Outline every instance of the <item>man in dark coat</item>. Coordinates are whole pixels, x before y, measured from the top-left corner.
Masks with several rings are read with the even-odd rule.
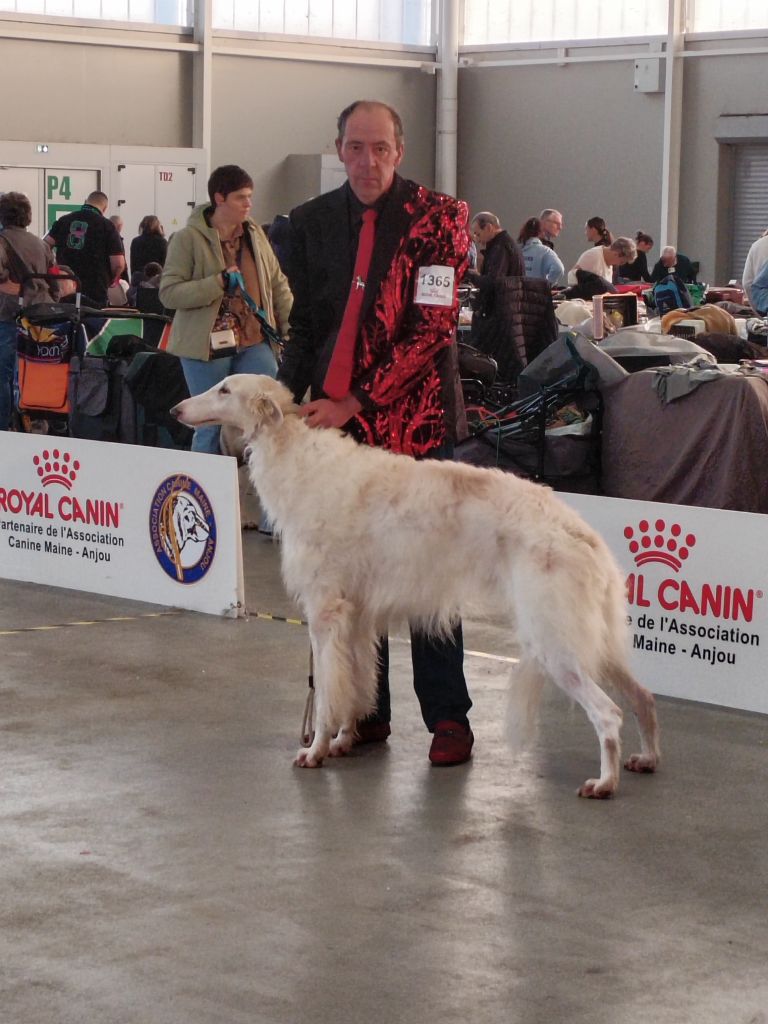
[[[310,427],[342,427],[363,443],[419,458],[451,457],[455,422],[455,332],[458,315],[457,288],[466,265],[469,246],[466,204],[397,176],[404,149],[402,123],[396,111],[380,102],[357,101],[344,110],[338,120],[337,150],[349,180],[339,189],[319,196],[292,211],[287,266],[294,298],[289,334],[278,375],[300,402],[309,387],[312,399],[300,409]],[[456,765],[470,758],[473,739],[466,714],[471,706],[463,673],[463,648],[460,624],[447,642],[412,633],[414,683],[426,726],[434,734],[429,759],[436,765]],[[385,638],[380,645],[379,697],[375,714],[357,727],[360,742],[383,740],[389,735],[388,649]],[[340,390],[335,375],[341,351],[347,348],[352,297],[359,288],[362,302],[353,324],[351,373]],[[375,232],[368,271],[362,274],[360,253],[368,250],[370,220]]]
[[[672,273],[676,275],[685,283],[692,283],[696,281],[696,272],[690,259],[676,250],[674,246],[667,246],[662,249],[661,257],[654,266],[651,275],[651,282],[656,283],[662,280],[668,275]]]
[[[468,279],[482,288],[484,284],[490,285],[491,280],[507,277],[522,277],[525,273],[523,256],[520,248],[507,231],[502,228],[498,216],[489,212],[480,212],[472,219],[471,228],[472,235],[479,248],[483,251],[482,267],[480,271],[469,271],[467,275]]]

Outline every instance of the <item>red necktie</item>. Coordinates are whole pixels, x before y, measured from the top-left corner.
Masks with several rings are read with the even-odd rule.
[[[323,385],[325,393],[332,399],[339,400],[343,398],[349,393],[366,280],[374,246],[376,211],[368,207],[363,213],[352,283],[339,331]]]

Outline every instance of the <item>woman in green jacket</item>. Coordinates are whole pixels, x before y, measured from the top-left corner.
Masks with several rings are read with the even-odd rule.
[[[160,298],[164,306],[176,310],[168,350],[180,357],[190,395],[200,394],[233,373],[258,373],[275,377],[277,369],[275,355],[231,275],[241,273],[247,292],[281,335],[286,331],[293,298],[289,286],[263,230],[249,216],[252,203],[253,181],[243,169],[230,164],[214,170],[207,185],[211,203],[194,209],[186,227],[172,235],[160,285]],[[212,453],[219,453],[219,427],[196,428],[191,450]]]

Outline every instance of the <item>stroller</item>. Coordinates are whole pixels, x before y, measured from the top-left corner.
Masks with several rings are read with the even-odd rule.
[[[471,436],[456,448],[456,459],[476,465],[497,467],[565,491],[600,494],[600,436],[602,413],[601,387],[625,376],[626,372],[591,344],[573,334],[569,334],[546,348],[518,377],[516,395],[505,403],[503,394],[491,389],[482,400],[466,407]]]
[[[170,380],[168,362],[176,372],[170,394],[175,402],[186,396],[176,385],[182,370],[175,357],[156,351],[159,332],[170,324],[170,317],[126,308],[92,309],[81,305],[79,282],[73,273],[28,275],[25,279],[42,278],[48,281],[75,280],[77,287],[74,303],[40,302],[20,309],[18,316],[18,361],[17,426],[21,431],[135,443],[169,443],[173,446],[188,447],[189,429],[183,428],[185,436],[162,434],[162,442],[158,442],[157,419],[159,414],[154,410],[148,418],[128,386],[130,366],[135,356],[146,353],[162,357],[165,383]],[[144,341],[145,321],[156,343]]]
[[[70,406],[68,391],[70,366],[73,356],[80,355],[85,351],[87,340],[82,320],[78,280],[73,274],[27,274],[23,281],[23,285],[34,279],[50,282],[60,281],[62,277],[74,280],[78,283],[78,291],[75,303],[39,302],[27,306],[21,305],[17,317],[17,373],[15,426],[23,432],[38,433],[49,433],[66,436]]]

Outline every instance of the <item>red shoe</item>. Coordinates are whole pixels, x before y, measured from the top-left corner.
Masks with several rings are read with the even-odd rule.
[[[474,738],[472,731],[469,727],[451,720],[441,720],[436,725],[433,739],[429,752],[429,759],[434,766],[452,766],[464,763],[470,759]]]
[[[367,721],[363,720],[356,723],[356,737],[353,745],[359,745],[382,742],[385,742],[391,733],[390,723],[382,721]]]

